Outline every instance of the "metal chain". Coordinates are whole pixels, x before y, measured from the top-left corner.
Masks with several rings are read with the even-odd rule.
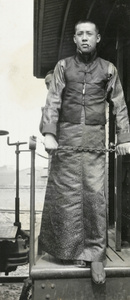
[[[112,143],[110,143],[110,147],[108,148],[94,148],[86,147],[84,148],[80,146],[79,147],[65,146],[57,146],[59,147],[55,150],[51,150],[54,151],[55,153],[60,150],[67,151],[83,152],[88,152],[103,153],[109,152],[112,153],[116,151],[116,145]],[[37,143],[42,143],[44,146],[44,142],[39,138],[37,138]],[[43,156],[38,153],[35,153],[38,155],[46,159],[48,159],[47,157]]]
[[[59,146],[57,150],[56,151],[60,150],[69,151],[84,152],[91,152],[100,153],[104,153],[108,152],[112,153],[116,151],[115,146],[114,144],[111,148],[111,146],[108,148],[96,148],[84,147],[86,148],[80,147],[71,147],[67,146],[69,147],[66,146],[62,147],[64,146]]]

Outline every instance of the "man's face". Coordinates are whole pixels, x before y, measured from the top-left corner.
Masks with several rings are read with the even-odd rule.
[[[97,33],[95,24],[91,23],[81,23],[76,26],[76,29],[74,37],[74,42],[76,43],[77,47],[77,49],[81,51],[83,53],[91,53],[95,48],[96,50],[96,46],[100,41],[100,34]]]
[[[48,74],[45,78],[45,83],[48,90],[49,90],[52,79],[53,74]]]

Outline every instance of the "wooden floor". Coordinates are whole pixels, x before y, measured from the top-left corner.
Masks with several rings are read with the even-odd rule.
[[[122,246],[121,251],[116,251],[115,246],[115,234],[113,229],[110,229],[108,233],[108,243],[107,252],[106,263],[106,267],[124,267],[130,268],[130,246],[127,242],[122,244]]]

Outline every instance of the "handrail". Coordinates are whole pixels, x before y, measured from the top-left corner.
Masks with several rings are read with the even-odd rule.
[[[19,142],[19,141],[12,143],[10,143],[10,139],[11,138],[7,137],[7,144],[10,146],[16,146],[16,152],[15,150],[16,156],[16,189],[15,206],[15,220],[14,225],[19,227],[20,229],[21,227],[21,223],[19,217],[20,206],[19,189],[19,155],[21,151],[19,148],[22,144],[23,145],[27,144],[27,142]],[[27,151],[26,149],[25,151]]]
[[[34,137],[30,137],[29,144],[29,148],[31,151],[31,171],[30,188],[30,248],[29,265],[29,275],[31,271],[31,269],[33,264],[35,264],[35,255],[34,250],[35,232],[35,159],[36,141],[36,137],[32,136]]]

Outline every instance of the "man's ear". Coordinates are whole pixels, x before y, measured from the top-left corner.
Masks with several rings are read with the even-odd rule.
[[[74,34],[73,39],[74,43],[76,43],[76,39]]]
[[[101,35],[99,33],[97,36],[97,43],[99,43],[101,39]]]

